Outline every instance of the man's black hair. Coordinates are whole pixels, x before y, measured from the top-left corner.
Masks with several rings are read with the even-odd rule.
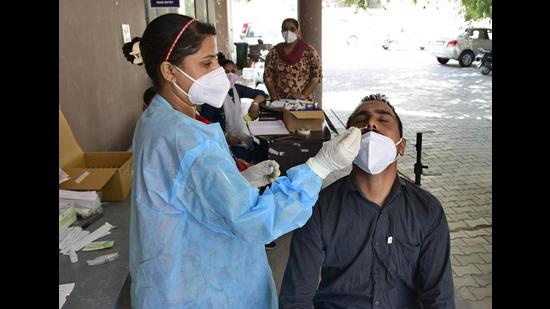
[[[179,32],[192,18],[188,16],[172,13],[159,16],[149,23],[143,34],[140,44],[141,53],[147,73],[152,80],[155,86],[159,87],[161,78],[160,67]],[[194,20],[181,35],[173,49],[167,61],[175,65],[180,64],[185,57],[196,53],[199,49],[204,39],[209,36],[214,36],[216,33],[215,27],[209,24]]]
[[[365,97],[361,99],[361,102],[356,108],[353,112],[348,119],[346,126],[348,128],[350,127],[352,118],[355,118],[357,111],[363,104],[374,101],[380,101],[386,103],[391,109],[395,115],[397,120],[400,137],[404,136],[403,135],[403,132],[402,123],[400,118],[396,112],[395,109],[390,103],[388,99],[385,95],[378,93],[374,94],[372,94]]]

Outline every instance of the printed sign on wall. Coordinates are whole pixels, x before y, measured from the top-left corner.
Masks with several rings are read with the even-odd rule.
[[[151,7],[180,7],[179,2],[179,0],[151,0]]]

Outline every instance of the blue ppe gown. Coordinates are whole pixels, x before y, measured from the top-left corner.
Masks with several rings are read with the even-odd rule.
[[[262,195],[241,176],[231,155],[219,124],[204,124],[176,110],[158,94],[138,121],[134,134],[132,147],[134,162],[131,198],[130,259],[132,308],[277,308],[276,290],[265,251],[264,245],[284,234],[304,225],[310,217],[323,181],[305,163],[288,170],[288,177],[279,177]]]

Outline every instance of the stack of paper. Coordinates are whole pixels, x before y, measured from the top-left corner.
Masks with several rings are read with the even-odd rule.
[[[65,249],[70,247],[72,244],[77,242],[85,237],[90,234],[90,232],[82,229],[81,227],[70,227],[66,229],[60,234],[59,235],[59,247],[60,251],[66,251]]]
[[[66,301],[66,297],[69,296],[73,289],[75,285],[75,283],[68,283],[70,284],[65,284],[59,285],[59,309],[61,309],[64,304]]]
[[[277,120],[275,121],[254,121],[248,123],[250,131],[253,135],[286,135],[290,134],[282,120]]]
[[[59,234],[60,234],[67,228],[76,221],[76,211],[74,205],[71,203],[59,201]]]
[[[59,199],[60,203],[65,202],[71,202],[75,207],[76,211],[79,215],[83,217],[87,217],[97,212],[101,212],[101,201],[99,195],[96,191],[79,191],[63,190],[59,189]]]
[[[62,199],[80,200],[91,201],[98,199],[98,195],[96,191],[78,191],[64,190],[60,189],[59,192],[59,198]]]
[[[59,238],[59,245],[60,253],[64,255],[69,255],[72,251],[76,252],[80,250],[87,245],[96,240],[110,234],[110,230],[115,227],[107,222],[102,226],[98,228],[98,229],[91,233],[87,231],[83,230],[79,227],[75,227],[69,228],[60,234]]]

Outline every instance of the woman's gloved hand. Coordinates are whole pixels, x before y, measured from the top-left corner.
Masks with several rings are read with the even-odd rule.
[[[279,165],[276,161],[270,160],[266,160],[247,168],[245,171],[241,172],[241,174],[252,186],[257,187],[261,187],[269,184],[273,181],[280,176],[280,172]]]
[[[328,142],[324,143],[317,155],[307,160],[306,163],[311,169],[314,172],[323,179],[332,172],[346,167],[351,164],[358,154],[361,143],[361,130],[355,127],[352,127],[345,132],[337,136]]]

